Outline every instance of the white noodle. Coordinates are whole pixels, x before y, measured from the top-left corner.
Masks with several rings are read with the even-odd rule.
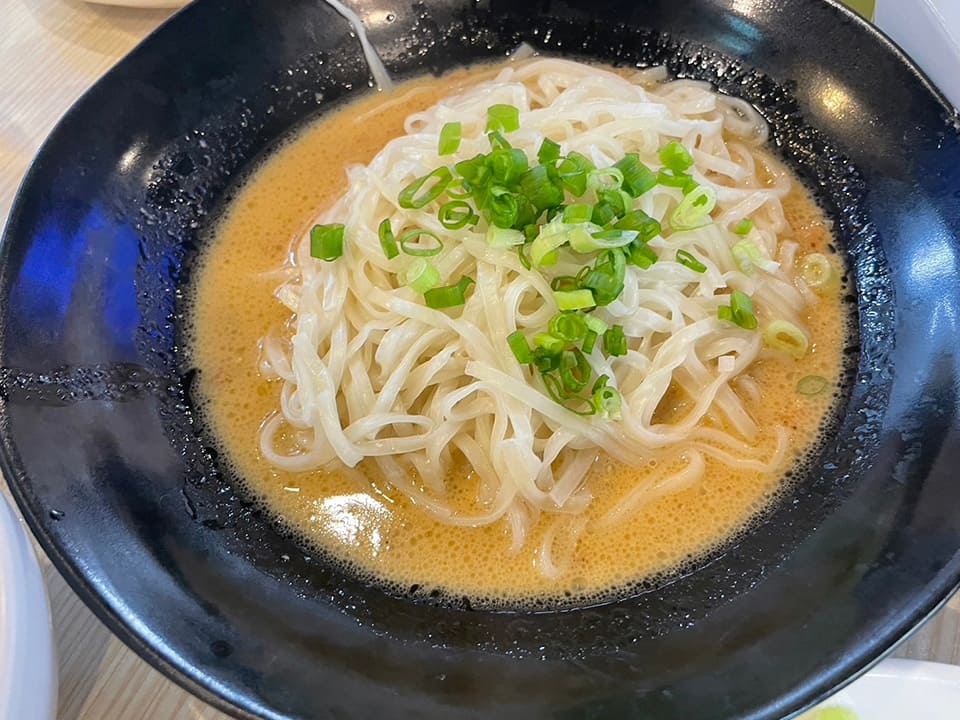
[[[774,457],[764,457],[753,445],[760,431],[737,390],[756,396],[756,383],[744,374],[762,352],[761,334],[717,319],[717,309],[735,288],[751,293],[760,322],[783,318],[801,327],[802,309],[811,295],[793,274],[794,246],[779,243],[778,233],[786,227],[781,202],[790,180],[780,176],[772,187],[758,180],[752,147],[767,137],[767,125],[751,106],[692,81],[665,82],[662,68],[633,73],[632,78],[566,60],[536,59],[506,66],[497,76],[406,120],[407,134],[390,141],[368,166],[350,168],[348,192],[316,222],[346,224],[344,257],[328,264],[311,258],[308,236],[293,248],[294,275],[281,274],[277,298],[296,314],[292,340],[274,332],[262,341],[261,367],[284,383],[281,409],[261,427],[260,448],[269,462],[288,471],[356,465],[368,457],[395,488],[442,521],[466,527],[504,520],[515,553],[543,512],[556,513],[538,551],[538,569],[553,578],[568,566],[584,524],[579,515],[592,499],[587,479],[600,453],[636,466],[663,452],[686,461],[673,475],[639,484],[603,521],[608,524],[632,516],[653,499],[699,482],[705,471],[705,459],[761,472],[775,472],[786,453],[786,436],[779,427]],[[510,135],[510,143],[534,158],[545,136],[604,165],[634,151],[654,170],[660,167],[657,150],[672,139],[684,142],[694,157],[693,178],[717,192],[714,224],[650,241],[661,260],[648,269],[628,267],[621,297],[593,314],[608,323],[622,325],[630,345],[626,357],[607,357],[598,346],[587,359],[595,373],[608,375],[623,397],[622,421],[575,415],[548,397],[533,369],[517,364],[505,340],[512,331],[540,332],[557,310],[549,285],[550,274],[575,273],[582,261],[569,256],[542,272],[525,269],[512,249],[489,248],[483,219],[476,227],[446,232],[438,222],[436,201],[419,210],[400,209],[396,197],[413,179],[490,149],[485,135],[486,109],[496,102],[519,107],[521,129]],[[463,306],[453,311],[433,310],[398,279],[413,260],[404,254],[388,262],[380,246],[376,227],[388,217],[397,235],[410,226],[432,230],[444,238],[445,252],[433,259],[444,286],[467,274],[477,282]],[[478,484],[475,508],[468,514],[455,512],[445,497],[452,448],[466,459]],[[751,273],[738,269],[730,248],[741,239],[729,227],[749,215],[755,222],[751,235],[767,258]],[[634,203],[668,227],[668,217],[683,197],[680,189],[657,185]],[[452,157],[437,157],[440,128],[452,119],[462,123],[462,145]],[[672,386],[686,393],[691,403],[678,417],[661,420],[656,411]],[[702,275],[674,261],[678,248],[693,253],[707,268]],[[744,141],[727,144],[724,132]]]
[[[601,527],[608,527],[635,515],[645,506],[661,497],[679,492],[693,485],[701,479],[706,469],[703,453],[694,450],[684,454],[685,463],[683,468],[665,477],[652,479],[647,478],[642,481],[623,498],[619,500],[614,509],[607,513],[597,524]]]
[[[376,83],[378,90],[388,90],[393,87],[393,83],[380,58],[367,37],[366,31],[361,19],[356,13],[337,0],[327,0],[325,1],[349,22],[360,42],[363,53]]]

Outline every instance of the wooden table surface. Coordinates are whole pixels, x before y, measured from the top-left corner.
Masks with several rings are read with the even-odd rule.
[[[3,31],[0,38],[0,225],[5,220],[19,182],[36,150],[62,114],[94,81],[169,15],[170,11],[133,9],[85,4],[77,0],[0,0]],[[87,610],[45,558],[41,560],[50,595],[56,643],[59,651],[60,690],[59,719],[64,720],[208,720],[227,718],[166,680],[122,644]],[[899,656],[960,664],[960,594],[898,649]]]

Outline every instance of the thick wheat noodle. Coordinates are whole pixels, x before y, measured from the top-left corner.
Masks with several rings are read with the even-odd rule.
[[[586,518],[561,518],[552,525],[545,533],[541,543],[535,563],[540,573],[549,579],[555,580],[563,575],[571,564],[577,540],[586,527]],[[558,559],[554,557],[558,534],[562,534],[566,551],[562,557]]]
[[[779,175],[768,185],[756,173],[769,164],[756,154],[769,133],[760,115],[743,101],[718,95],[702,82],[665,82],[662,68],[633,73],[632,78],[562,59],[536,59],[508,66],[498,75],[405,120],[406,134],[389,142],[367,167],[349,167],[347,193],[316,221],[345,223],[344,257],[328,264],[311,258],[309,237],[297,242],[276,297],[295,313],[294,331],[272,333],[262,340],[261,366],[283,382],[280,412],[264,421],[259,444],[266,460],[285,470],[354,467],[366,458],[394,488],[441,521],[460,526],[486,525],[505,518],[514,553],[544,512],[555,518],[538,549],[538,568],[549,577],[563,572],[570,557],[554,550],[555,542],[570,550],[584,528],[579,515],[592,499],[588,477],[600,455],[638,466],[663,453],[688,459],[683,468],[657,483],[643,482],[607,515],[606,523],[626,519],[657,497],[700,481],[706,460],[762,472],[775,471],[787,451],[784,430],[777,428],[777,450],[768,458],[751,445],[760,432],[732,382],[742,376],[752,396],[755,387],[744,374],[761,353],[760,334],[717,319],[717,310],[734,288],[751,293],[761,322],[781,317],[799,325],[810,292],[791,275],[796,248],[779,240],[786,225],[780,200],[790,190],[789,179]],[[533,369],[516,363],[505,338],[518,329],[529,335],[542,331],[556,310],[548,274],[576,273],[584,260],[564,254],[554,269],[526,269],[512,249],[491,248],[486,241],[486,223],[450,232],[438,223],[436,201],[420,209],[401,209],[397,195],[416,177],[490,149],[485,130],[488,106],[506,102],[519,108],[521,129],[509,135],[511,144],[534,158],[545,135],[603,165],[635,151],[648,166],[659,169],[657,150],[672,139],[686,143],[695,161],[691,176],[717,193],[713,224],[650,241],[660,260],[648,269],[628,267],[622,296],[593,315],[624,328],[630,350],[625,357],[607,357],[599,346],[587,359],[596,375],[607,374],[623,398],[623,420],[578,416],[550,399]],[[432,259],[445,286],[468,274],[477,283],[456,311],[433,310],[399,279],[411,260],[404,254],[390,261],[382,251],[376,228],[388,217],[396,235],[413,226],[434,231],[444,240],[444,251]],[[447,497],[448,469],[454,458],[454,449],[476,473],[477,497],[473,510],[456,512]],[[729,228],[749,215],[755,223],[751,236],[767,257],[753,273],[739,269],[730,248],[741,239]],[[679,189],[659,185],[635,200],[635,205],[668,226],[668,217],[683,197]],[[447,121],[462,122],[462,144],[455,154],[441,159],[436,153],[440,130]],[[671,387],[680,388],[691,400],[683,414],[658,417],[658,409]],[[707,268],[701,275],[675,262],[678,248],[694,253]],[[734,356],[733,371],[720,372],[718,357]],[[726,430],[704,424],[708,416],[726,418]]]
[[[686,461],[682,469],[658,479],[644,479],[631,491],[617,502],[616,506],[599,520],[597,524],[600,528],[614,525],[639,512],[642,508],[660,497],[683,490],[700,480],[706,468],[702,452],[693,450],[685,453]]]

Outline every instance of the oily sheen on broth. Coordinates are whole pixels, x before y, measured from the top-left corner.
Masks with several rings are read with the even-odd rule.
[[[476,604],[520,606],[536,601],[558,604],[608,598],[640,582],[667,575],[743,530],[785,487],[783,476],[817,441],[817,435],[835,400],[832,391],[842,372],[842,352],[847,332],[842,288],[821,292],[802,311],[811,340],[810,350],[797,361],[762,353],[749,372],[756,383],[739,392],[759,428],[785,428],[790,448],[772,473],[740,468],[707,455],[702,480],[675,493],[651,493],[619,518],[616,510],[644,478],[661,478],[683,469],[675,457],[652,458],[636,467],[600,455],[587,476],[592,499],[582,512],[558,519],[544,514],[529,529],[518,552],[505,519],[482,527],[460,527],[441,522],[395,489],[367,459],[353,469],[281,470],[265,460],[257,444],[262,421],[277,411],[282,383],[265,379],[260,348],[262,337],[293,332],[289,310],[272,296],[283,275],[277,272],[291,248],[347,189],[346,166],[367,163],[392,139],[404,133],[404,118],[497,73],[499,67],[486,67],[410,82],[390,92],[364,98],[302,130],[270,156],[245,182],[217,227],[195,278],[189,327],[191,356],[199,370],[203,410],[236,475],[284,526],[347,570],[403,593],[412,586],[471,598]],[[797,181],[780,203],[800,253],[828,254],[837,268],[843,264],[831,251],[830,227],[820,210]],[[455,455],[443,481],[448,506],[467,515],[476,504],[477,477],[463,458]],[[671,388],[656,409],[658,419],[665,423],[687,411],[691,398]],[[553,579],[538,571],[538,550],[549,533],[556,533],[551,555],[566,571]],[[797,393],[797,383],[811,375],[831,380],[825,391],[811,396]],[[757,457],[774,457],[778,438],[762,431],[753,448]],[[784,172],[774,160],[758,153],[760,179]],[[579,536],[564,533],[564,522],[583,524]],[[722,429],[722,418],[711,415],[709,422]]]

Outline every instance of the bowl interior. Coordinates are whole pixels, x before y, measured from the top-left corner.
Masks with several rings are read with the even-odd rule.
[[[77,591],[125,641],[187,688],[246,717],[487,717],[540,717],[775,718],[799,709],[866,666],[941,602],[960,577],[960,488],[953,479],[960,452],[958,441],[957,274],[960,267],[960,144],[956,114],[894,48],[852,15],[827,2],[618,1],[513,3],[446,0],[412,5],[384,0],[357,8],[387,68],[400,79],[502,56],[524,41],[545,51],[626,64],[665,64],[675,75],[704,79],[755,104],[770,121],[780,154],[815,190],[830,215],[854,276],[859,334],[848,396],[821,453],[797,481],[794,497],[772,510],[750,535],[691,575],[621,602],[567,612],[497,613],[409,602],[345,577],[274,529],[259,508],[236,490],[191,402],[195,374],[178,352],[182,291],[209,227],[249,167],[291,130],[370,89],[370,74],[348,22],[323,2],[201,0],[184,10],[116,67],[70,111],[42,149],[21,190],[0,249],[0,311],[3,467],[16,497],[46,550]]]

